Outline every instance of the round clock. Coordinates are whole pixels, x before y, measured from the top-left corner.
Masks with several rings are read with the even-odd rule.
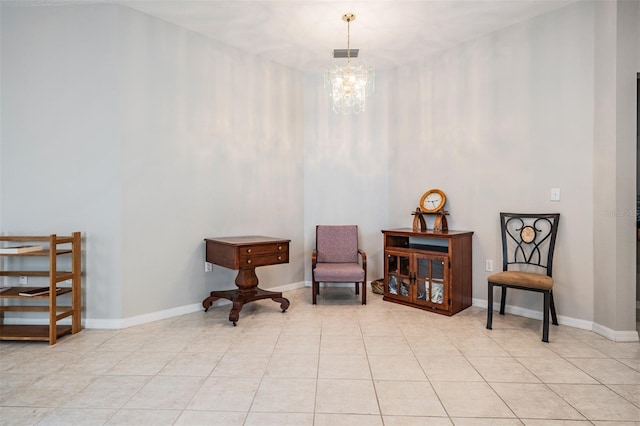
[[[429,213],[433,213],[443,209],[446,201],[446,196],[441,190],[437,189],[431,189],[424,193],[421,198],[420,203],[420,209],[424,212]]]

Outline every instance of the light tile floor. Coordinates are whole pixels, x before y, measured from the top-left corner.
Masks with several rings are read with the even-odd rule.
[[[284,293],[292,301],[289,310],[281,314],[278,304],[268,299],[245,305],[236,328],[227,320],[229,305],[122,330],[87,330],[61,339],[55,346],[34,342],[1,342],[0,347],[0,424],[5,425],[332,425],[589,425],[640,425],[640,343],[613,343],[592,332],[561,326],[551,326],[550,344],[540,342],[540,321],[514,316],[494,316],[494,330],[485,329],[486,310],[473,307],[450,317],[382,301],[380,295],[370,294],[364,307],[349,288],[323,289],[317,306],[310,305],[310,288]]]

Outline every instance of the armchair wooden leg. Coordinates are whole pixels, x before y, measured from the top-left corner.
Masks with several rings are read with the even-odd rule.
[[[493,305],[493,287],[494,287],[492,283],[488,283],[488,299],[487,304],[488,302],[487,311],[487,321],[486,328],[488,329],[492,329],[492,325]]]
[[[363,281],[362,284],[362,304],[365,305],[366,305],[366,296],[367,292],[366,285],[366,281]]]
[[[359,282],[355,282],[355,294],[358,295],[359,295],[359,284],[360,284]]]

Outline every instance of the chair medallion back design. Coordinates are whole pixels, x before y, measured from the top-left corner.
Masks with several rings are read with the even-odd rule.
[[[367,266],[366,253],[358,248],[358,225],[340,225],[336,226],[318,225],[316,229],[316,247],[313,251],[312,258],[312,303],[316,304],[320,283],[340,283],[355,282],[355,295],[360,294],[359,285],[362,282],[362,305],[366,304],[366,270]],[[359,256],[361,261],[359,264]]]
[[[502,272],[493,274],[488,277],[487,329],[492,329],[493,309],[493,287],[501,287],[500,314],[504,316],[507,288],[512,288],[543,293],[544,304],[543,309],[543,321],[542,342],[548,342],[550,312],[553,324],[558,325],[553,295],[553,287],[554,281],[552,277],[553,258],[560,214],[555,213],[545,214],[500,213],[500,221],[502,245]]]

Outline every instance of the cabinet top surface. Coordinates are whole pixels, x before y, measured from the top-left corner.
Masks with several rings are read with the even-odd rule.
[[[431,230],[423,231],[415,231],[411,228],[397,228],[393,229],[383,230],[381,232],[384,234],[394,234],[411,236],[420,237],[441,237],[439,238],[467,235],[473,234],[473,231],[454,230],[438,231]]]
[[[231,237],[226,237],[206,238],[205,241],[235,246],[250,245],[260,244],[279,243],[288,243],[291,241],[288,239],[283,239],[274,237],[262,236],[235,236]]]

